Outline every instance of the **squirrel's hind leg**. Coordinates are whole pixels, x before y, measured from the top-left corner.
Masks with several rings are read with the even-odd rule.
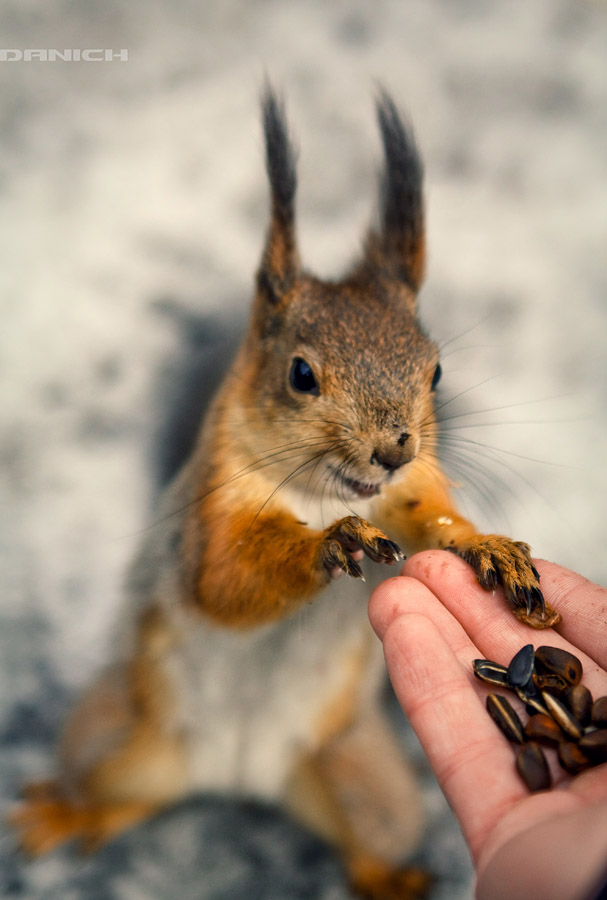
[[[18,832],[20,845],[31,856],[40,856],[53,850],[69,840],[78,839],[86,851],[93,851],[122,832],[154,814],[158,807],[143,803],[131,803],[88,806],[78,806],[62,797],[58,789],[54,798],[28,800],[9,814],[8,821]]]
[[[92,851],[168,805],[181,799],[187,792],[185,752],[179,736],[164,734],[145,721],[133,721],[119,743],[75,778],[69,771],[65,779],[25,785],[24,801],[9,814],[9,821],[18,833],[20,845],[31,855],[41,855],[72,839],[80,840],[85,850]]]
[[[69,718],[62,737],[60,752],[60,775],[56,780],[26,786],[24,802],[10,814],[9,820],[18,831],[21,844],[30,854],[37,855],[50,851],[67,840],[79,838],[88,850],[94,849],[164,807],[188,794],[188,768],[183,734],[172,725],[173,698],[163,673],[157,640],[159,623],[148,616],[143,625],[138,653],[133,660],[108,668],[82,697]]]
[[[403,860],[413,852],[423,834],[423,808],[415,777],[394,737],[391,727],[380,711],[369,712],[346,731],[300,761],[292,774],[287,787],[286,807],[295,817],[337,848],[342,856],[351,885],[357,895],[375,900],[417,900],[426,895],[431,883],[430,877],[421,869],[403,867]]]

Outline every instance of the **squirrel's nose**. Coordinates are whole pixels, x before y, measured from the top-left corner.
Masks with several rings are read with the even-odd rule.
[[[405,446],[409,436],[407,433],[402,433],[398,439],[396,447],[377,447],[372,454],[370,460],[371,464],[380,466],[389,472],[395,471],[407,462],[411,462],[412,456],[410,448]]]

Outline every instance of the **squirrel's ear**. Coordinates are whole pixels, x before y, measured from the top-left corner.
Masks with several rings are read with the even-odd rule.
[[[416,293],[421,285],[425,271],[425,251],[423,185],[423,166],[416,145],[411,127],[403,121],[393,101],[385,90],[381,90],[376,104],[378,121],[382,138],[384,153],[384,166],[380,183],[380,221],[378,230],[373,229],[367,237],[365,263],[402,281]]]
[[[270,85],[265,85],[262,101],[262,109],[267,171],[271,190],[271,220],[267,239],[258,274],[258,287],[270,302],[278,304],[291,287],[299,268],[299,259],[296,245],[295,224],[295,199],[296,185],[295,152],[289,137],[284,107]]]

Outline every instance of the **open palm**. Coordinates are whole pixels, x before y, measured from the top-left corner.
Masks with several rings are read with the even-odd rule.
[[[559,646],[574,653],[584,665],[583,681],[595,698],[607,694],[607,591],[566,570],[547,562],[535,561],[547,601],[563,614],[563,622],[556,630],[533,632],[514,618],[497,592],[495,597],[479,588],[469,567],[452,555],[438,550],[418,554],[406,563],[402,576],[383,583],[372,596],[369,618],[382,642],[394,690],[421,741],[440,784],[461,825],[478,873],[478,898],[530,898],[537,900],[583,896],[607,858],[607,765],[603,765],[572,778],[562,770],[551,752],[552,790],[530,795],[515,770],[513,746],[506,741],[484,709],[489,688],[473,677],[472,659],[489,658],[506,665],[523,644]]]

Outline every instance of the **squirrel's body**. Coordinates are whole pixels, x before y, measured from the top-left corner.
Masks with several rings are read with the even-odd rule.
[[[29,789],[29,803],[15,815],[26,847],[39,853],[74,835],[93,845],[197,790],[223,791],[280,801],[340,848],[353,884],[367,897],[397,899],[418,896],[426,879],[396,866],[420,835],[420,808],[412,777],[380,709],[381,649],[367,622],[367,599],[374,580],[402,558],[399,543],[409,550],[445,547],[468,561],[485,589],[500,587],[517,616],[535,627],[547,627],[559,616],[545,607],[527,545],[499,535],[482,535],[456,511],[437,458],[434,392],[440,373],[438,348],[419,326],[415,297],[424,275],[422,168],[413,139],[387,94],[379,97],[378,114],[385,155],[380,224],[368,234],[362,259],[342,281],[322,282],[301,268],[294,235],[295,167],[282,109],[269,89],[263,107],[268,172],[272,190],[272,221],[259,272],[250,325],[239,352],[207,414],[193,454],[166,493],[127,582],[127,603],[113,662],[76,706],[62,736],[58,779]],[[361,581],[363,555],[369,582]]]
[[[139,624],[151,610],[168,639],[170,634],[175,647],[162,657],[162,672],[172,698],[173,729],[188,733],[188,765],[191,790],[223,790],[274,801],[281,800],[288,777],[302,752],[317,749],[326,738],[332,710],[354,692],[374,702],[383,682],[384,667],[381,647],[369,629],[367,608],[371,580],[380,576],[365,564],[366,582],[342,578],[331,582],[311,603],[305,603],[285,617],[253,628],[228,628],[203,615],[192,615],[173,563],[174,546],[181,532],[183,513],[173,513],[192,502],[182,487],[183,474],[167,493],[158,515],[165,520],[153,527],[129,578],[130,628],[121,623],[121,633],[133,636],[121,653],[128,659],[134,654]],[[286,511],[295,512],[289,501],[294,499],[309,519],[312,510],[304,497],[280,497]],[[153,588],[149,582],[150,570],[158,575]]]

